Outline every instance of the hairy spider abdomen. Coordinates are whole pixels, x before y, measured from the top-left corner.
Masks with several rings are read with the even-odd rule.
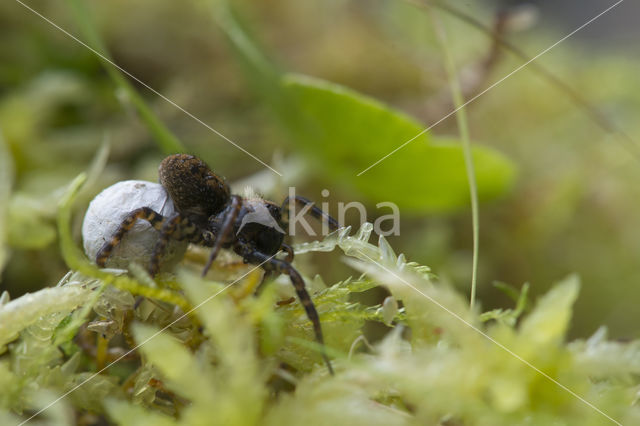
[[[166,157],[159,166],[159,181],[169,194],[177,210],[202,226],[210,216],[217,214],[223,210],[230,196],[230,188],[223,179],[212,172],[205,162],[192,155],[184,154],[177,154]]]

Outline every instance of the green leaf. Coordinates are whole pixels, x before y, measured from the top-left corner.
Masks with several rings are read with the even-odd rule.
[[[292,135],[309,160],[323,176],[337,184],[358,190],[373,202],[392,201],[402,208],[416,212],[448,212],[467,207],[470,199],[462,148],[458,141],[447,139],[437,140],[427,132],[361,176],[356,175],[423,131],[427,126],[407,115],[371,98],[339,85],[307,76],[280,73],[253,40],[246,33],[226,1],[216,2],[214,8],[217,21],[225,33],[249,84],[264,100]],[[475,166],[479,198],[485,200],[495,198],[509,189],[515,175],[515,166],[505,156],[490,148],[476,144],[471,150]]]
[[[356,175],[422,131],[426,126],[407,115],[370,98],[342,86],[306,76],[288,75],[283,79],[283,86],[296,106],[297,114],[293,114],[287,125],[297,134],[297,141],[322,169],[337,182],[350,184],[374,201],[394,200],[401,208],[416,211],[445,212],[465,207],[469,204],[469,192],[462,149],[459,142],[448,139],[437,139],[426,133],[360,176]],[[513,164],[504,156],[491,148],[475,145],[472,150],[480,199],[488,200],[503,194],[511,185],[515,172]]]

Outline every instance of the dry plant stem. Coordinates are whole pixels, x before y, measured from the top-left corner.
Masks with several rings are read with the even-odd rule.
[[[479,249],[479,228],[478,199],[475,170],[472,156],[468,124],[462,91],[456,70],[454,60],[448,47],[448,43],[446,31],[435,11],[429,11],[429,15],[433,23],[435,33],[437,38],[440,43],[445,59],[445,65],[447,72],[453,99],[456,109],[456,119],[459,129],[463,146],[463,150],[468,182],[469,182],[472,216],[473,240],[473,252],[471,286],[470,303],[470,308],[473,309],[475,303],[477,283],[478,255]]]

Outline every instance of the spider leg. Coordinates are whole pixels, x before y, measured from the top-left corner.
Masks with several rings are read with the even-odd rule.
[[[179,214],[176,214],[165,221],[160,231],[160,235],[152,253],[148,269],[149,273],[152,277],[156,275],[159,269],[160,264],[160,260],[164,253],[168,244],[170,238],[174,236],[178,227],[179,223],[182,218]]]
[[[96,262],[98,266],[103,267],[105,266],[106,262],[115,248],[121,241],[124,236],[134,225],[138,219],[147,220],[155,229],[160,230],[165,222],[166,218],[161,215],[150,208],[146,207],[142,207],[132,211],[125,217],[113,236],[110,241],[108,241],[101,247],[96,256]]]
[[[256,250],[247,244],[242,243],[238,243],[236,247],[247,263],[257,264],[261,264],[265,270],[288,275],[294,287],[299,300],[305,310],[307,316],[313,326],[316,341],[323,347],[322,356],[326,364],[331,375],[334,374],[331,363],[326,353],[321,325],[317,311],[307,290],[303,279],[295,268],[288,262],[267,255]]]
[[[279,249],[287,253],[287,255],[284,261],[291,264],[294,258],[294,251],[292,247],[287,244],[283,243]]]
[[[315,207],[314,202],[300,196],[296,196],[292,198],[290,197],[285,198],[280,209],[282,216],[282,221],[284,224],[288,224],[290,212],[295,204],[302,207],[302,209],[307,209],[307,212],[316,219],[322,222],[325,221],[328,223],[330,229],[334,230],[339,228],[339,224],[337,220],[316,206]]]
[[[148,207],[143,207],[134,210],[125,217],[111,239],[104,244],[98,252],[96,256],[96,262],[100,267],[104,267],[109,257],[127,232],[130,231],[138,219],[144,220],[150,223],[156,230],[160,231],[160,238],[155,247],[151,259],[151,264],[149,270],[153,277],[159,268],[159,262],[165,250],[170,237],[179,240],[187,240],[196,244],[207,244],[210,238],[195,225],[188,217],[177,214],[170,218],[165,217]]]
[[[281,250],[287,253],[287,257],[283,260],[288,263],[292,262],[294,258],[294,252],[292,247],[282,242],[280,249]],[[256,294],[260,294],[265,282],[275,274],[272,270],[265,269],[261,281],[256,290]]]
[[[210,240],[206,233],[201,230],[189,217],[177,213],[170,218],[165,219],[160,230],[159,238],[155,246],[150,261],[149,270],[150,276],[155,276],[159,270],[161,258],[164,254],[170,239],[181,241],[188,241],[197,244],[207,244]]]
[[[216,236],[210,256],[206,265],[202,273],[203,278],[206,275],[222,246],[226,241],[233,229],[239,212],[242,205],[242,197],[235,195],[231,198],[230,212],[226,214],[225,219],[221,227],[219,232]]]

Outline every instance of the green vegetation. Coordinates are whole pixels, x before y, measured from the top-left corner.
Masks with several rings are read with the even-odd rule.
[[[38,11],[91,46],[102,59],[16,3],[0,7],[0,122],[0,423],[157,425],[194,424],[568,425],[639,424],[640,342],[635,314],[639,290],[638,162],[611,128],[617,126],[631,136],[640,134],[637,59],[614,52],[585,55],[579,44],[563,44],[540,60],[560,75],[590,103],[583,106],[606,113],[605,126],[576,106],[575,97],[541,74],[521,71],[450,119],[422,132],[473,95],[469,75],[479,80],[475,94],[523,63],[449,11],[397,1],[345,2],[228,1],[175,3],[165,0],[87,4],[70,0],[39,5]],[[360,223],[348,215],[346,226],[323,238],[295,240],[296,261],[318,310],[336,375],[329,376],[310,323],[285,276],[260,287],[262,272],[225,252],[205,279],[199,276],[207,255],[193,246],[175,270],[152,279],[140,265],[132,264],[128,271],[100,269],[81,252],[80,226],[86,205],[104,187],[123,179],[157,180],[157,165],[165,154],[180,151],[196,152],[239,191],[253,183],[268,199],[283,200],[289,186],[318,202],[359,201],[370,207],[368,222]],[[401,236],[372,236],[377,202],[396,202],[402,214]],[[545,27],[501,35],[534,55],[562,36]],[[495,12],[474,4],[467,13],[489,27]],[[477,187],[478,215],[470,222],[470,188]],[[210,131],[210,127],[239,145],[239,149]],[[408,144],[380,163],[375,163],[409,140]],[[262,167],[263,160],[283,176]]]

